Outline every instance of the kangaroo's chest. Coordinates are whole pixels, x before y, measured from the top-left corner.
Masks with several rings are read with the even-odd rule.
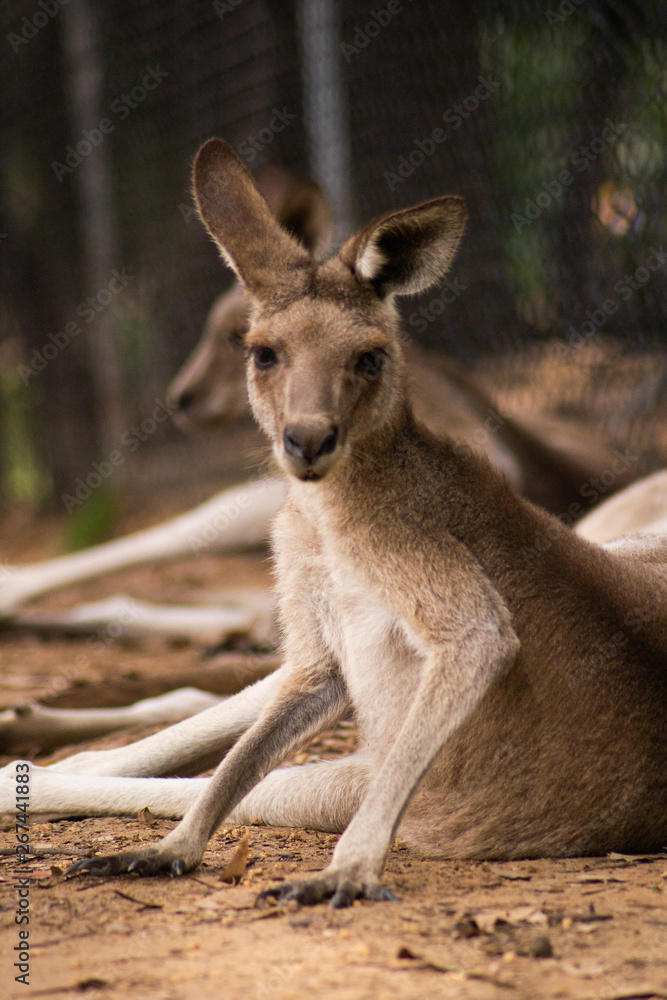
[[[372,579],[379,566],[368,561],[379,558],[377,553],[356,552],[332,527],[326,513],[312,504],[303,511],[294,502],[284,508],[274,524],[274,548],[284,625],[288,633],[293,628],[301,646],[312,637],[313,647],[321,646],[340,665],[366,744],[379,749],[393,740],[409,706],[421,676],[428,649]]]
[[[372,746],[380,747],[395,737],[419,680],[427,651],[411,633],[405,622],[397,612],[369,582],[362,569],[339,559],[329,563],[324,558],[319,624],[324,642],[339,664],[345,679],[365,739]]]

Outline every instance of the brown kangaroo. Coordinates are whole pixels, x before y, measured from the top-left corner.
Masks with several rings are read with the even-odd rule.
[[[191,783],[105,777],[91,782],[37,768],[31,774],[31,808],[38,809],[49,800],[49,777],[60,798],[93,797],[148,803],[162,795],[178,808],[192,803],[181,823],[155,846],[82,862],[68,869],[98,874],[184,872],[199,864],[210,835],[225,817],[343,832],[326,870],[267,891],[308,905],[329,897],[335,907],[349,905],[355,897],[393,898],[380,879],[394,834],[425,854],[472,858],[511,858],[651,850],[665,843],[667,825],[667,541],[650,537],[606,550],[575,535],[554,518],[517,495],[485,460],[433,435],[414,419],[395,298],[428,288],[450,268],[467,216],[462,198],[444,197],[380,218],[347,241],[336,254],[320,263],[279,227],[235,152],[221,140],[209,140],[195,161],[195,188],[200,216],[254,303],[247,337],[249,400],[289,486],[289,497],[273,529],[286,662],[279,671],[221,705],[104,760],[98,775],[191,773],[227,753],[210,780]],[[343,760],[274,770],[294,746],[350,710],[355,710],[365,749]]]

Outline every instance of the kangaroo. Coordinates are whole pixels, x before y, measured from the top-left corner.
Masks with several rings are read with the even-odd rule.
[[[464,200],[451,195],[384,216],[363,229],[322,263],[279,228],[245,168],[227,143],[211,139],[197,154],[193,178],[199,214],[253,301],[247,374],[251,407],[288,482],[289,496],[275,523],[273,537],[286,662],[279,671],[221,705],[173,728],[162,774],[228,752],[209,781],[196,783],[196,795],[180,824],[154,846],[81,862],[68,869],[101,875],[182,873],[197,866],[213,831],[222,820],[309,826],[343,833],[324,871],[265,890],[276,898],[346,907],[357,897],[383,901],[394,897],[380,878],[396,830],[408,845],[429,855],[465,858],[516,858],[654,850],[667,837],[667,541],[657,538],[607,551],[572,533],[554,518],[517,495],[485,460],[429,433],[412,415],[396,299],[431,286],[449,269],[465,226]],[[342,761],[275,769],[293,747],[352,708],[364,739],[364,750]],[[141,774],[143,741],[131,764]],[[187,734],[198,734],[197,748],[184,749]],[[63,773],[61,789],[81,779]]]
[[[24,753],[30,748],[53,749],[94,738],[138,724],[169,724],[202,711],[206,706],[219,701],[206,692],[219,691],[228,696],[281,666],[277,657],[266,657],[231,672],[225,664],[221,668],[221,676],[207,668],[204,682],[208,685],[204,691],[178,685],[192,683],[192,674],[179,680],[171,691],[145,698],[127,707],[107,707],[100,709],[60,708],[34,703],[20,705],[0,713],[0,751],[6,754]],[[667,473],[663,470],[648,476],[601,503],[593,511],[577,522],[573,530],[582,537],[612,549],[642,543],[638,537],[633,543],[623,535],[667,534]],[[67,759],[66,764],[69,769],[83,758],[98,765],[101,755],[96,752]],[[71,804],[69,809],[100,810],[101,805],[94,797],[88,801],[84,798],[77,805]],[[156,762],[162,759],[163,749],[155,745],[153,752]],[[166,805],[168,817],[176,815],[172,806]],[[122,808],[122,803],[116,800],[115,809]],[[97,773],[95,766],[84,773]],[[160,797],[161,809],[167,803]]]

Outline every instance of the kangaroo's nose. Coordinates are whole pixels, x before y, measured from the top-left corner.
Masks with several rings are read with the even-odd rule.
[[[309,465],[322,456],[332,453],[335,449],[338,437],[338,428],[331,425],[315,428],[296,424],[285,428],[283,438],[285,451],[288,455],[306,461]]]

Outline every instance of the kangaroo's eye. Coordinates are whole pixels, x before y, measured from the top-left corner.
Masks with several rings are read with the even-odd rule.
[[[260,369],[267,369],[275,365],[278,359],[274,350],[269,347],[258,347],[253,351],[254,360],[256,367]]]
[[[369,379],[374,378],[379,374],[383,366],[385,358],[387,357],[386,353],[382,348],[362,353],[357,360],[356,367],[356,371],[360,374]]]

